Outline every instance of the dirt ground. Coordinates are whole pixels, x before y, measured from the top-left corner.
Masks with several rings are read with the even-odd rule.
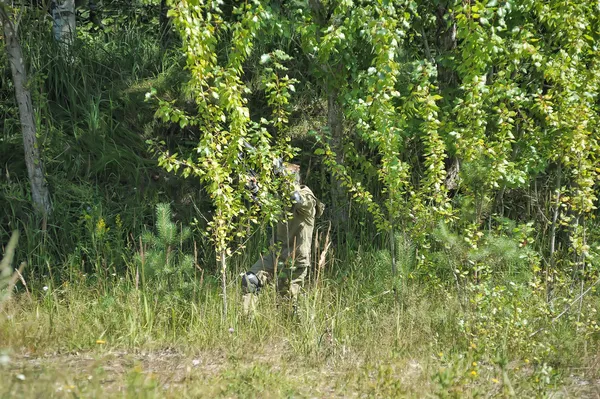
[[[260,397],[272,398],[281,397],[325,398],[334,397],[439,397],[429,380],[430,370],[416,360],[410,360],[395,368],[391,374],[374,369],[362,372],[362,365],[334,364],[326,362],[320,365],[298,365],[283,357],[276,351],[267,352],[255,358],[237,357],[220,351],[186,354],[170,349],[149,352],[103,351],[80,353],[50,353],[42,356],[14,355],[0,370],[1,381],[0,398],[122,397],[225,397],[229,398]],[[600,379],[590,377],[597,376],[599,361],[585,369],[572,370],[571,374],[563,380],[564,385],[541,397],[563,398],[600,398]],[[484,390],[482,397],[504,397],[503,390],[499,387]],[[467,390],[457,397],[471,397],[475,391]],[[390,384],[393,379],[399,384]]]

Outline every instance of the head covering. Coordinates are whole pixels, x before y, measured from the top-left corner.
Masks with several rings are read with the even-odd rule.
[[[283,175],[290,176],[292,177],[295,184],[298,185],[300,184],[300,165],[296,164],[288,163],[283,163]]]
[[[300,165],[291,163],[285,163],[283,164],[285,171],[289,174],[299,174],[300,172]]]

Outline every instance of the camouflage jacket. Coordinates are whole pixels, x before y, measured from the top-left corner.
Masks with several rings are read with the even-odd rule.
[[[289,265],[296,267],[309,267],[310,265],[312,238],[315,222],[315,217],[321,216],[323,205],[317,200],[312,191],[306,186],[302,185],[296,187],[296,191],[299,195],[300,199],[298,203],[293,204],[291,211],[292,217],[277,224],[276,241],[281,244],[281,252],[279,259]]]

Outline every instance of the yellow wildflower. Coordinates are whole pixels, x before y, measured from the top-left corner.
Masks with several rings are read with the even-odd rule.
[[[476,375],[477,377],[477,372],[474,370],[472,370],[470,374],[475,377]]]
[[[106,341],[104,340],[98,339],[97,341],[96,339],[96,344],[100,344],[101,345],[106,343]]]
[[[102,218],[101,218],[97,221],[96,228],[96,232],[100,234],[105,232],[106,226],[105,220]]]
[[[499,380],[495,378],[492,378],[492,382],[496,384],[500,383],[499,382]]]

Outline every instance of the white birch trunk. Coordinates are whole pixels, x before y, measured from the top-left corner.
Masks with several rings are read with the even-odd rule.
[[[36,134],[36,127],[30,91],[27,86],[27,75],[21,48],[14,25],[9,18],[7,11],[3,8],[5,3],[0,0],[0,20],[4,32],[5,44],[12,73],[13,83],[15,87],[15,94],[18,106],[23,139],[26,165],[30,182],[33,203],[36,210],[47,216],[51,211],[51,202],[43,171],[43,163],[39,151]]]

